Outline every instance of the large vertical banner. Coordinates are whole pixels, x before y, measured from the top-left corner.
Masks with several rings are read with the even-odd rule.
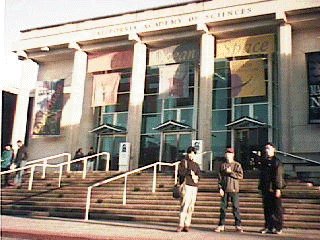
[[[308,79],[309,99],[309,123],[315,123],[319,124],[320,122],[320,52],[314,52],[312,53],[308,53],[306,54],[307,66]]]
[[[36,84],[38,84],[36,92],[36,96],[35,101],[36,102],[35,109],[35,118],[33,126],[33,135],[60,135],[60,123],[63,105],[63,99],[64,79],[53,81],[41,81]]]
[[[93,82],[92,106],[93,107],[110,105],[114,105],[117,104],[117,96],[119,84],[121,76],[120,73],[110,73],[108,74],[102,74],[94,75]]]
[[[159,90],[159,97],[165,99],[170,97],[173,98],[185,98],[189,96],[189,68],[187,63],[182,63],[184,64],[176,64],[164,66],[160,67],[159,72],[160,77]]]
[[[231,89],[232,97],[245,97],[266,96],[266,89],[264,69],[264,63],[262,59],[251,59],[249,60],[239,60],[230,62],[231,74]]]

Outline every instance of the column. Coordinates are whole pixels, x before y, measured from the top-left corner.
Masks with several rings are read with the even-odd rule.
[[[127,137],[127,141],[131,143],[131,150],[129,168],[130,170],[138,168],[140,148],[140,140],[142,117],[142,108],[144,96],[145,77],[146,67],[146,55],[147,49],[146,45],[141,42],[136,42],[134,45],[134,51],[132,72],[132,76],[130,90],[130,97],[129,102],[128,117],[127,130],[128,132]]]
[[[30,59],[22,60],[22,65],[21,78],[19,86],[19,93],[17,96],[16,108],[15,113],[13,129],[12,136],[12,143],[14,147],[18,140],[25,141],[27,122],[29,101],[30,89],[34,88],[37,80],[39,65]]]
[[[212,119],[212,90],[213,86],[212,84],[213,80],[214,68],[214,53],[215,37],[208,33],[203,33],[201,37],[200,69],[199,97],[198,130],[198,139],[203,141],[203,151],[211,151],[211,141]],[[210,154],[203,155],[203,170],[209,170],[209,164]]]
[[[69,143],[69,152],[74,153],[78,147],[82,147],[84,148],[88,146],[80,146],[82,142],[81,138],[84,138],[86,133],[82,132],[80,127],[83,111],[84,105],[83,107],[85,84],[87,68],[87,54],[81,50],[76,50],[74,56],[74,61],[72,73],[71,93],[68,108],[64,110],[64,114],[67,114],[68,123],[70,124],[70,131],[68,143]]]
[[[292,73],[291,75],[292,67],[291,61],[292,57],[292,32],[291,25],[284,23],[279,27],[279,42],[278,44],[279,48],[278,53],[279,51],[278,77],[278,83],[279,87],[278,91],[279,107],[279,122],[280,126],[279,139],[279,147],[281,150],[286,152],[291,151],[291,145],[290,141],[291,137],[291,122],[290,109],[291,105],[290,96],[290,88],[292,81]]]

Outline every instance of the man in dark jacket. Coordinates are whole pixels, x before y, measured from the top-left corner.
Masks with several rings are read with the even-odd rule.
[[[180,203],[180,210],[179,225],[176,232],[182,232],[180,231],[188,232],[191,222],[192,215],[193,213],[197,195],[199,178],[200,172],[200,168],[198,164],[194,161],[195,159],[196,149],[193,147],[188,147],[187,152],[187,157],[180,162],[178,169],[178,175],[180,184],[184,184],[183,191],[183,196]]]
[[[26,161],[28,157],[27,150],[25,146],[22,142],[23,141],[19,140],[17,141],[18,149],[14,163],[16,166],[16,168],[24,167],[25,166],[27,161]],[[18,172],[17,171],[14,182],[16,186],[21,186],[22,179],[24,172],[24,170],[22,170]]]
[[[275,155],[275,146],[271,143],[267,143],[265,146],[265,158],[261,161],[259,188],[262,194],[264,211],[265,221],[265,229],[262,230],[261,233],[272,233],[281,234],[283,226],[283,211],[281,197],[281,190],[285,187],[285,183],[283,177],[283,166],[279,159]]]
[[[218,227],[215,230],[215,232],[221,232],[225,230],[225,223],[226,211],[228,204],[228,199],[231,199],[233,210],[233,214],[235,219],[235,223],[236,231],[243,232],[241,225],[241,220],[239,206],[239,180],[243,179],[243,170],[241,164],[234,160],[234,148],[227,148],[225,154],[226,162],[222,163],[220,169],[218,182],[220,195],[221,197],[220,218]]]

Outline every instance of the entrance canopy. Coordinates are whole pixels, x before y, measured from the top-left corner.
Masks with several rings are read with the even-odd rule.
[[[232,122],[225,125],[227,127],[234,129],[243,129],[256,128],[267,127],[267,123],[262,122],[258,120],[251,118],[247,116],[243,117],[242,117]]]
[[[178,132],[185,131],[189,131],[189,132],[193,131],[192,127],[186,124],[177,121],[171,120],[169,120],[161,124],[154,128],[152,129],[157,130],[163,132],[171,132],[180,131]]]
[[[98,135],[109,135],[117,133],[118,134],[126,134],[126,128],[119,126],[117,126],[109,124],[104,124],[95,128],[88,132],[93,133],[94,133]]]

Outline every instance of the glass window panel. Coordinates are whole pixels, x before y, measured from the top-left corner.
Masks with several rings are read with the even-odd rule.
[[[170,120],[177,120],[177,110],[165,110],[164,113],[164,122]]]
[[[193,106],[194,97],[193,92],[194,94],[194,90],[193,88],[189,88],[189,96],[186,98],[168,98],[164,100],[164,107],[165,109],[172,108],[182,107]]]
[[[121,126],[126,128],[127,126],[127,120],[128,114],[126,113],[118,113],[117,116],[117,121],[116,125]]]
[[[191,146],[192,142],[192,134],[180,134],[179,138],[178,155],[178,160],[182,158],[183,158],[183,153],[186,153],[188,147]]]
[[[253,106],[254,110],[254,118],[262,122],[267,123],[268,123],[268,105],[266,104],[263,104],[259,105],[255,105]]]
[[[225,61],[215,61],[214,66],[214,73],[213,84],[213,88],[223,88],[230,87],[230,78],[229,63],[226,59]]]
[[[159,161],[160,140],[160,135],[142,135],[141,138],[140,148],[140,152],[139,167],[154,163]]]
[[[158,99],[158,95],[148,95],[150,96],[145,96],[143,106],[143,113],[157,113],[161,112],[161,99]]]
[[[231,111],[229,110],[219,110],[217,111],[213,111],[212,114],[213,114],[212,119],[212,129],[215,130],[226,130],[227,128],[225,125],[231,122]]]
[[[128,111],[129,97],[129,93],[125,94],[118,94],[118,96],[116,108],[116,112],[123,112]]]
[[[104,114],[103,117],[103,123],[108,124],[113,124],[113,116],[114,118],[113,114]]]
[[[217,90],[213,90],[212,103],[213,110],[214,109],[226,109],[231,107],[230,89],[215,89]]]
[[[158,93],[159,91],[159,76],[158,74],[156,75],[150,75],[146,77],[145,89],[145,93],[147,94],[154,93]]]
[[[102,139],[101,150],[103,153],[103,151],[111,153],[109,152],[112,152],[113,146],[113,137],[105,136]]]
[[[181,122],[186,124],[192,127],[193,125],[193,109],[181,109]]]
[[[235,119],[238,119],[245,116],[251,117],[249,115],[249,105],[245,105],[243,106],[235,106]]]
[[[159,132],[157,130],[153,130],[153,128],[158,126],[160,123],[161,119],[161,115],[159,114],[154,114],[150,115],[144,115],[142,118],[142,125],[141,132],[144,133],[155,133]]]
[[[194,98],[194,90],[193,88],[189,88],[189,96],[186,98],[177,98],[176,101],[176,106],[179,107],[193,106]]]
[[[108,113],[115,112],[116,108],[116,106],[115,105],[111,105],[109,106],[105,106],[105,112]]]
[[[121,77],[119,85],[118,92],[129,92],[130,90],[130,78],[131,72],[130,74],[126,73],[123,73],[122,72]]]
[[[212,139],[212,149],[214,157],[224,157],[225,148],[231,146],[231,132],[229,131],[224,131],[222,132],[213,132]]]

